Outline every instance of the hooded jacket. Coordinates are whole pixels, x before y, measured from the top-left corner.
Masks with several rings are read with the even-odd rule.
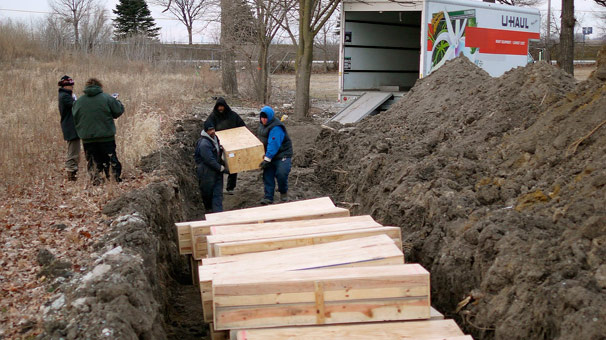
[[[265,156],[269,159],[291,158],[293,155],[293,151],[292,142],[287,132],[286,128],[280,120],[276,119],[273,109],[269,105],[262,108],[261,112],[266,114],[268,119],[267,124],[263,125],[260,120],[258,132],[258,136],[265,148],[266,152]]]
[[[200,185],[203,189],[211,191],[212,187],[217,180],[221,180],[223,177],[221,171],[222,162],[221,155],[221,148],[219,138],[215,135],[214,141],[205,131],[202,131],[201,137],[197,142],[194,157],[196,165],[196,170]]]
[[[75,140],[79,138],[75,128],[74,123],[72,112],[72,108],[74,103],[74,100],[72,96],[72,91],[64,88],[59,88],[58,93],[58,106],[60,114],[61,120],[61,126],[64,140],[68,141]]]
[[[124,108],[123,104],[118,100],[109,95],[104,93],[101,87],[94,85],[85,87],[84,94],[74,104],[72,111],[76,130],[83,143],[102,142],[113,141],[116,131],[114,120],[122,115]]]
[[[219,97],[216,102],[213,111],[207,119],[207,121],[211,121],[216,131],[219,131],[239,127],[246,126],[244,122],[240,116],[229,107],[223,97]],[[219,112],[216,108],[222,104],[225,108],[223,113]]]

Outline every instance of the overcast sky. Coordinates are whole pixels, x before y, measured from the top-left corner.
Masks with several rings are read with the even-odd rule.
[[[23,0],[19,1],[9,0],[0,0],[0,20],[8,18],[24,21],[28,23],[34,21],[44,19],[51,10],[47,0]],[[150,5],[148,0],[148,4],[157,25],[161,27],[161,40],[165,42],[173,42],[173,41],[185,43],[188,42],[187,31],[181,22],[178,21],[168,13],[162,13],[163,8]],[[199,31],[193,37],[194,43],[207,43],[212,41],[217,34],[216,30],[212,27],[203,28],[204,23],[201,22],[194,25],[194,29]],[[117,6],[118,0],[98,0],[99,4],[104,4],[112,18],[115,17],[111,11]],[[33,12],[42,12],[40,13],[31,13]]]
[[[50,10],[47,0],[23,0],[19,1],[9,0],[0,0],[0,21],[9,18],[27,22],[31,22],[43,19]],[[182,23],[171,17],[166,13],[162,13],[163,8],[149,5],[152,15],[156,20],[156,24],[161,27],[161,40],[165,42],[187,42],[187,32]],[[606,8],[599,6],[592,0],[575,0],[575,6],[577,11],[576,16],[583,26],[594,26],[594,33],[593,37],[597,37],[598,26],[604,27],[606,24],[598,19],[595,15],[598,11],[602,12],[606,12]],[[215,41],[217,34],[216,25],[205,28],[202,27],[203,23],[198,23],[194,30],[199,30],[194,36],[194,43],[207,43]],[[115,8],[119,0],[99,0],[100,3],[104,3],[112,16],[111,10]],[[555,0],[551,2],[557,18],[561,7],[561,1]],[[546,2],[540,7],[542,16],[546,16],[546,10],[547,6]],[[31,13],[33,12],[43,12],[41,13]]]

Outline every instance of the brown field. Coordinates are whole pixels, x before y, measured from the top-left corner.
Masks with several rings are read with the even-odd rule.
[[[39,250],[46,247],[60,259],[70,260],[73,271],[78,271],[86,262],[92,250],[91,246],[107,233],[108,227],[100,210],[108,200],[155,180],[138,172],[136,165],[141,158],[162,146],[167,136],[173,135],[173,121],[190,113],[193,107],[210,99],[209,93],[217,91],[221,81],[217,74],[206,69],[157,65],[140,62],[127,62],[118,58],[97,58],[86,55],[63,55],[51,57],[18,30],[0,24],[0,123],[3,127],[0,131],[0,255],[0,338],[31,338],[41,331],[35,322],[40,306],[52,295],[57,283],[39,273],[41,268],[36,258]],[[96,77],[102,81],[106,92],[118,92],[127,111],[117,120],[117,154],[124,167],[124,183],[92,187],[88,181],[83,152],[81,156],[79,178],[77,182],[67,182],[64,167],[66,145],[61,133],[57,99],[57,82],[64,73],[70,75],[76,83],[74,92],[80,97],[87,78]]]

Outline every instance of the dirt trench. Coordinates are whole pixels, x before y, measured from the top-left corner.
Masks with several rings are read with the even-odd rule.
[[[590,135],[586,134],[606,118],[604,72],[580,84],[551,66],[542,63],[512,71],[495,80],[464,59],[456,59],[418,83],[407,96],[388,111],[351,126],[320,127],[319,122],[288,120],[286,124],[295,146],[290,194],[293,200],[327,195],[356,214],[370,214],[382,224],[402,227],[406,262],[419,262],[432,272],[432,303],[448,317],[454,317],[465,330],[479,339],[606,339],[606,325],[597,321],[606,319],[606,198],[606,127]],[[163,149],[143,159],[139,168],[154,175],[157,181],[147,187],[129,193],[105,206],[104,213],[111,217],[112,232],[97,245],[90,270],[68,281],[43,309],[45,332],[40,339],[198,339],[207,337],[207,325],[202,322],[199,290],[192,284],[188,261],[178,253],[174,222],[201,219],[204,213],[198,192],[193,163],[193,148],[205,116],[194,114],[176,125],[174,139]],[[264,193],[259,171],[240,174],[235,195],[224,195],[225,210],[256,206]],[[255,113],[242,113],[250,127],[256,126]],[[587,136],[573,149],[581,136]]]
[[[203,322],[199,289],[192,282],[188,258],[178,254],[175,222],[203,219],[204,210],[198,190],[193,161],[194,146],[206,115],[194,112],[191,118],[176,123],[174,138],[162,149],[142,159],[139,168],[157,179],[146,187],[128,193],[106,205],[102,211],[110,218],[111,232],[95,245],[89,270],[77,274],[61,285],[56,294],[42,309],[45,330],[39,339],[208,339],[208,325]],[[292,199],[302,199],[320,196],[322,192],[310,162],[308,149],[313,143],[320,130],[318,125],[307,122],[288,121],[289,132],[295,143],[294,169],[291,173],[291,189],[289,194]],[[224,208],[230,210],[258,205],[263,195],[262,175],[258,172],[240,173],[235,195],[224,195]],[[243,115],[249,127],[257,127],[256,115],[252,113]]]

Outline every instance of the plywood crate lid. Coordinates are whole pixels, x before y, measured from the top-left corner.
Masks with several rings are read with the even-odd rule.
[[[263,146],[262,142],[249,130],[245,127],[239,127],[230,129],[218,131],[215,132],[219,139],[221,144],[225,151],[232,151],[244,149],[253,147],[258,146]]]

